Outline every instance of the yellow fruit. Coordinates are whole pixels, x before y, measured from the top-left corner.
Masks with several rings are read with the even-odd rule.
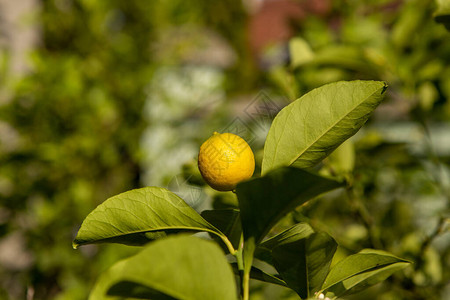
[[[250,147],[243,138],[231,133],[226,133],[220,134],[216,132],[212,136],[201,145],[198,160],[199,169],[205,181],[213,188],[219,191],[230,191],[234,189],[239,182],[249,179],[253,174],[255,166],[255,162],[253,153]]]

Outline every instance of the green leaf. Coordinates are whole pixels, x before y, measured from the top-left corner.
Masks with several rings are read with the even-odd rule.
[[[86,244],[104,242],[108,242],[121,243],[129,245],[142,245],[154,239],[163,237],[167,234],[183,231],[190,232],[206,231],[217,235],[226,241],[226,238],[219,230],[205,220],[192,208],[188,205],[179,197],[173,193],[165,189],[156,187],[148,187],[129,191],[110,198],[101,204],[90,213],[85,219],[73,243],[74,248]]]
[[[289,43],[290,65],[294,68],[298,67],[306,63],[311,61],[314,57],[314,54],[309,44],[303,39],[299,37],[295,37],[290,40]]]
[[[255,257],[272,265],[273,265],[272,254],[272,250],[277,246],[290,243],[295,242],[301,239],[305,239],[314,233],[314,231],[311,226],[305,223],[299,223],[272,237],[266,240],[258,246],[255,252]]]
[[[242,227],[244,235],[244,247],[243,252],[244,270],[247,275],[250,271],[256,247],[268,232],[286,213],[316,196],[320,194],[344,185],[342,183],[313,174],[297,168],[289,167],[284,167],[272,171],[262,177],[247,181],[237,185],[236,191],[239,201]]]
[[[179,299],[183,300],[214,299],[234,300],[238,297],[233,272],[224,255],[216,243],[191,236],[173,236],[156,241],[143,249],[140,253],[130,258],[118,262],[100,276],[89,299],[94,300],[115,298],[106,296],[122,296],[149,299]]]
[[[332,152],[328,158],[327,164],[332,170],[334,174],[344,175],[352,172],[354,168],[355,162],[355,153],[354,144],[350,138],[340,145],[336,150]]]
[[[304,223],[299,223],[261,244],[260,248],[270,251],[273,258],[273,263],[275,267],[289,287],[296,291],[300,297],[306,298],[313,294],[320,289],[329,271],[330,264],[337,247],[337,243],[327,233],[315,233],[309,225]],[[258,258],[258,249],[254,255]]]
[[[239,242],[241,237],[242,229],[239,210],[235,209],[220,209],[216,210],[206,210],[201,212],[201,216],[211,224],[215,227],[219,229],[228,239],[231,243],[235,249],[238,248]]]
[[[364,74],[368,74],[372,75],[380,73],[380,70],[372,63],[368,59],[366,50],[358,46],[335,44],[331,44],[316,51],[314,58],[308,63],[308,66],[312,66],[316,68],[323,66],[330,67],[335,67],[342,70],[353,70]]]
[[[270,129],[265,143],[262,167],[262,174],[279,167],[292,165],[301,168],[308,168],[314,166],[327,156],[343,142],[357,132],[368,119],[370,115],[382,100],[387,86],[384,82],[372,81],[353,81],[349,82],[338,82],[325,85],[311,91],[281,110],[275,118]]]
[[[441,23],[450,31],[450,1],[448,0],[437,0],[437,7],[438,7],[434,15],[434,18],[436,22]]]
[[[282,286],[287,287],[286,283],[281,279],[275,275],[272,275],[265,272],[257,268],[252,266],[250,272],[250,278],[256,280],[273,284],[281,285]],[[240,270],[238,269],[238,265],[235,263],[231,263],[232,268],[235,275],[239,276],[240,274]]]
[[[334,266],[331,269],[322,287],[322,291],[326,291],[334,293],[336,297],[352,292],[356,292],[363,288],[377,283],[385,279],[396,271],[406,267],[411,263],[406,260],[402,259],[380,250],[366,249],[356,254],[351,255],[339,262]]]
[[[327,291],[334,294],[335,296],[340,297],[342,296],[356,293],[366,289],[369,287],[385,280],[394,273],[407,267],[411,264],[403,261],[389,265],[385,266],[368,271],[363,272],[339,283],[329,288]]]
[[[343,186],[343,183],[317,175],[308,172],[297,168],[289,167],[284,167],[272,171],[262,177],[251,180],[237,185],[236,191],[239,201],[242,225],[245,239],[253,237],[258,244],[275,223],[279,221],[286,213],[309,200],[321,194],[336,188]]]

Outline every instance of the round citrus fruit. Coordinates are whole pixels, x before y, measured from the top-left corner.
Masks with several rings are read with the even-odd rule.
[[[230,191],[234,189],[239,182],[249,179],[253,174],[255,166],[255,162],[253,153],[250,147],[244,139],[232,133],[226,133],[220,134],[215,132],[212,136],[201,145],[198,158],[198,164],[200,172],[206,182],[213,188],[219,191]]]

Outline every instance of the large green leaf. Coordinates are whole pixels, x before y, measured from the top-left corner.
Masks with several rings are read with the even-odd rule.
[[[351,255],[334,265],[331,269],[322,287],[321,291],[326,291],[331,292],[338,297],[345,294],[358,291],[362,288],[375,284],[385,279],[396,271],[406,267],[411,263],[406,260],[397,257],[389,253],[378,250],[366,249],[356,254]]]
[[[349,82],[338,82],[325,85],[311,91],[281,110],[274,120],[270,129],[265,143],[262,167],[262,174],[279,167],[292,165],[301,168],[307,168],[312,167],[328,155],[342,143],[358,131],[381,101],[387,86],[384,82],[372,81],[353,81]]]
[[[81,245],[92,243],[105,242],[113,242],[131,245],[142,245],[153,239],[163,237],[167,234],[183,231],[204,231],[214,233],[226,241],[226,237],[217,229],[205,220],[192,208],[179,197],[166,189],[155,187],[147,187],[129,191],[110,198],[101,204],[90,213],[85,219],[73,243],[75,248]]]
[[[256,247],[276,222],[280,220],[287,212],[304,203],[310,199],[320,194],[344,185],[334,180],[322,177],[297,168],[289,167],[284,167],[272,171],[262,177],[247,181],[237,185],[236,191],[239,201],[242,227],[244,235],[244,270],[247,275],[250,271]]]
[[[311,173],[297,168],[289,167],[284,167],[272,171],[264,176],[237,185],[236,191],[239,201],[241,220],[245,239],[253,237],[258,244],[276,222],[288,212],[293,209],[318,195],[339,187],[343,186],[343,183]]]
[[[271,252],[272,260],[273,264],[287,285],[298,293],[300,297],[306,298],[318,291],[321,287],[329,271],[330,264],[337,247],[337,243],[327,233],[315,233],[309,225],[304,223],[300,223],[293,226],[285,231],[262,243],[258,249],[265,249]],[[255,252],[256,257],[262,254],[261,250]]]
[[[119,262],[101,275],[94,288],[89,299],[94,300],[115,298],[109,296],[123,296],[157,300],[168,299],[188,300],[207,299],[216,299],[233,300],[237,299],[237,293],[234,276],[231,268],[227,261],[225,256],[216,243],[191,236],[173,236],[156,241],[145,248],[137,255]]]
[[[450,0],[437,0],[437,7],[438,7],[434,15],[435,21],[441,23],[450,31]]]

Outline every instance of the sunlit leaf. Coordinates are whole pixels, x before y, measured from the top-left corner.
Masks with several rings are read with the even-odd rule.
[[[201,217],[198,213],[175,194],[163,188],[153,187],[147,187],[129,191],[110,198],[101,204],[90,213],[85,219],[73,243],[75,248],[81,245],[93,243],[106,242],[110,242],[121,243],[131,245],[143,245],[151,240],[163,237],[167,234],[173,233],[177,233],[181,231],[192,232],[204,231],[213,233],[223,238],[225,237],[220,231]]]
[[[280,285],[286,287],[287,287],[286,283],[281,279],[277,276],[269,274],[257,268],[252,266],[250,273],[250,278],[256,280],[269,283]],[[240,271],[236,263],[232,263],[231,265],[233,269],[234,274],[236,275],[240,275]]]
[[[363,125],[382,100],[387,86],[384,82],[372,81],[352,81],[350,82],[338,82],[325,85],[310,92],[281,110],[274,120],[270,129],[265,143],[262,167],[262,174],[279,167],[292,165],[301,168],[308,168],[315,165],[328,155],[342,143],[357,132]]]

